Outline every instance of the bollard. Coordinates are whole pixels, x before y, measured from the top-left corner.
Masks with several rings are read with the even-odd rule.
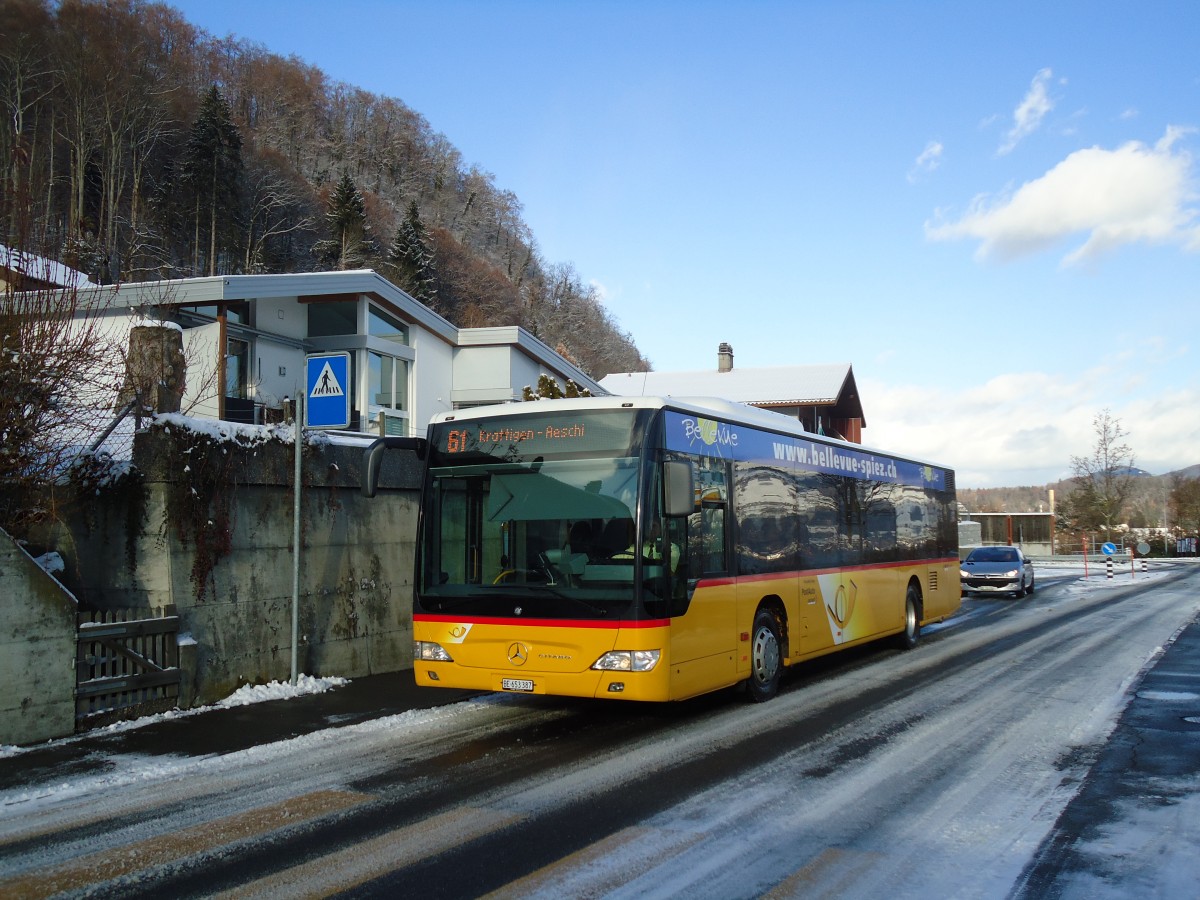
[[[1141,569],[1144,573],[1148,571],[1147,562],[1145,558],[1142,558],[1141,563]]]
[[[1112,556],[1108,556],[1106,561],[1107,577],[1108,580],[1112,580],[1114,576],[1114,568]]]

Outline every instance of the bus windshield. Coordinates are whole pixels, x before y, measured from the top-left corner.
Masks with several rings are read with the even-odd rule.
[[[431,436],[431,457],[426,497],[417,606],[427,613],[578,619],[623,619],[637,617],[633,549],[641,470],[633,412],[617,411],[604,414],[586,413],[571,421],[528,414],[504,419],[502,424],[466,421],[439,426]],[[649,592],[666,596],[666,565],[641,560],[641,579]]]

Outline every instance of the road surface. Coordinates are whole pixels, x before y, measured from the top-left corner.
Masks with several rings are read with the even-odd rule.
[[[1033,873],[1046,884],[1048,840],[1070,845],[1062,816],[1104,748],[1134,685],[1200,608],[1200,573],[1164,573],[1113,587],[1039,572],[1037,593],[1021,600],[967,600],[960,616],[927,631],[918,650],[865,647],[798,668],[770,704],[748,704],[732,691],[669,707],[491,695],[216,756],[116,760],[107,773],[75,777],[69,772],[29,790],[0,792],[0,896],[298,897],[303,896],[546,897],[1006,897],[1027,890]]]

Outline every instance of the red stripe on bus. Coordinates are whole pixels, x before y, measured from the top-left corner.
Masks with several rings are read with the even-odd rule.
[[[728,584],[738,582],[755,582],[785,578],[818,576],[822,575],[896,568],[914,568],[926,565],[949,564],[957,564],[961,561],[956,557],[898,561],[873,564],[866,564],[818,569],[790,570],[777,572],[738,576],[711,582],[703,582],[700,586],[708,586],[712,584]]]
[[[640,629],[669,626],[670,619],[622,620],[609,622],[593,620],[559,619],[545,619],[520,617],[468,616],[456,616],[440,614],[414,613],[413,622],[437,622],[454,624],[511,625],[517,624],[532,627],[564,627],[606,629],[618,629],[629,628]]]

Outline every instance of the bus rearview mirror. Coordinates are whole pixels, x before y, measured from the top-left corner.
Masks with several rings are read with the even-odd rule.
[[[694,511],[695,503],[692,468],[689,462],[678,460],[671,460],[664,463],[664,488],[665,514],[669,517],[680,517],[689,515]]]

